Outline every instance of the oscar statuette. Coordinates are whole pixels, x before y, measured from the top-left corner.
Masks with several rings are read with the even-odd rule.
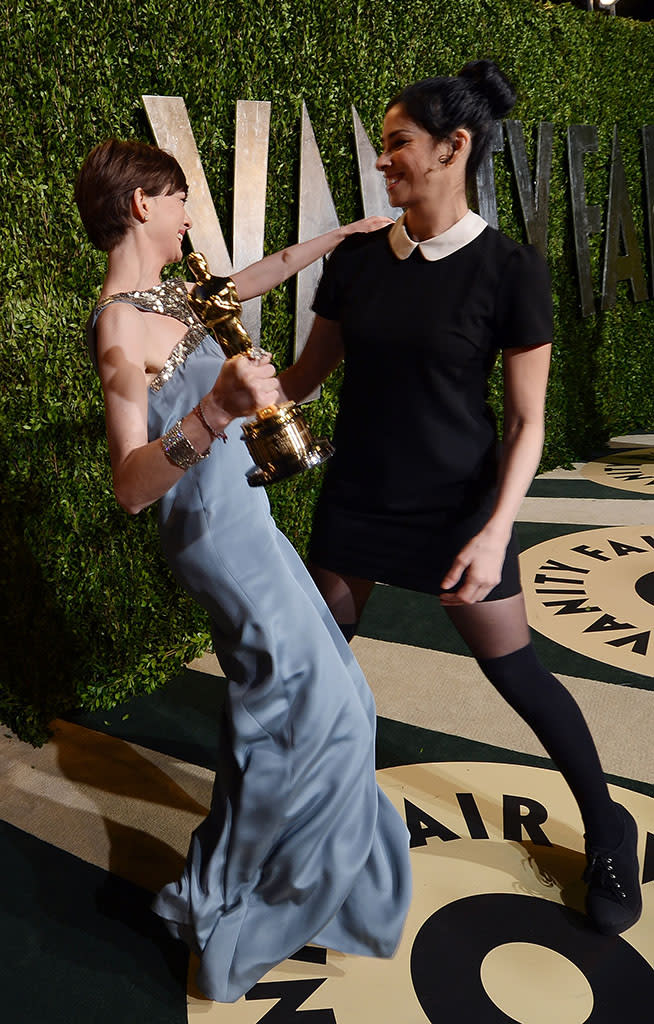
[[[242,436],[256,466],[246,473],[250,486],[269,484],[284,479],[298,472],[320,465],[333,454],[334,449],[327,439],[314,439],[299,406],[290,400],[278,406],[274,405],[258,410],[254,419],[242,424]],[[242,308],[232,279],[211,276],[206,259],[201,253],[193,252],[187,257],[187,264],[197,282],[189,293],[189,302],[196,315],[215,336],[227,358],[240,355],[256,360],[265,353],[252,342],[240,318]]]

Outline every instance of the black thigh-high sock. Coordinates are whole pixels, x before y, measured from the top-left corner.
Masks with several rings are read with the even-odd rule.
[[[541,665],[531,643],[525,647],[504,656],[479,661],[480,667],[496,689],[531,727],[568,783],[579,805],[588,838],[593,845],[613,849],[622,839],[622,828],[607,788],[595,745],[585,720],[576,702],[563,685]]]

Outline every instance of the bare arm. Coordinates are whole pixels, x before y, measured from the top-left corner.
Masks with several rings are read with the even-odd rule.
[[[538,468],[544,439],[544,406],[552,345],[545,344],[537,347],[505,349],[503,355],[504,377],[504,421],[503,448],[498,477],[498,494],[493,512],[487,524],[460,552],[441,584],[446,588],[455,586],[464,570],[468,570],[465,584],[454,594],[440,596],[444,604],[464,604],[482,600],[499,581],[507,545],[522,501]]]
[[[279,376],[280,394],[281,401],[291,399],[298,402],[310,395],[342,361],[344,352],[340,323],[316,315],[310,334],[304,349],[296,362]]]
[[[269,256],[232,275],[240,300],[244,301],[267,292],[332,250],[348,235],[357,232],[368,232],[376,230],[391,222],[385,217],[370,217],[352,223],[323,234],[305,242],[296,244]]]
[[[184,471],[170,462],[164,453],[159,439],[147,442],[147,379],[145,371],[144,315],[127,304],[115,304],[102,313],[98,321],[98,362],[105,400],[106,424],[115,495],[120,505],[131,513],[136,513],[159,498],[183,475]],[[278,391],[274,368],[266,359],[256,363],[240,355],[225,363],[212,389],[202,401],[206,416],[216,432],[222,431],[234,417],[248,414],[275,401]],[[190,408],[182,422],[182,430],[198,452],[206,452],[214,439]]]
[[[498,477],[499,483],[498,498],[489,524],[508,540],[522,501],[538,468],[543,448],[545,401],[551,354],[551,344],[543,346],[503,350],[504,387],[504,418],[503,445]]]

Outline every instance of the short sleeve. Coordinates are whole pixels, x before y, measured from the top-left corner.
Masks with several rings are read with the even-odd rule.
[[[542,256],[533,246],[520,245],[511,253],[501,273],[496,309],[496,329],[499,348],[508,348],[541,345],[552,341],[553,325],[551,282],[548,267]]]
[[[339,244],[328,259],[324,261],[323,272],[311,307],[314,312],[325,319],[337,321],[341,319],[341,308],[343,293],[342,284],[346,259],[347,239]]]

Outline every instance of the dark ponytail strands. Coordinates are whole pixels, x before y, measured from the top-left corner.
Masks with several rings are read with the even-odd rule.
[[[516,94],[512,85],[493,61],[478,60],[467,63],[456,76],[428,78],[408,86],[389,102],[385,110],[401,103],[410,118],[426,130],[438,141],[448,140],[457,128],[463,127],[471,133],[472,147],[467,166],[468,181],[472,180],[488,149],[494,121],[506,116],[515,104]]]
[[[480,60],[467,63],[461,70],[457,77],[463,79],[469,83],[469,87],[487,102],[491,116],[495,120],[503,118],[511,111],[516,101],[516,92],[507,78],[493,62],[488,60]]]

